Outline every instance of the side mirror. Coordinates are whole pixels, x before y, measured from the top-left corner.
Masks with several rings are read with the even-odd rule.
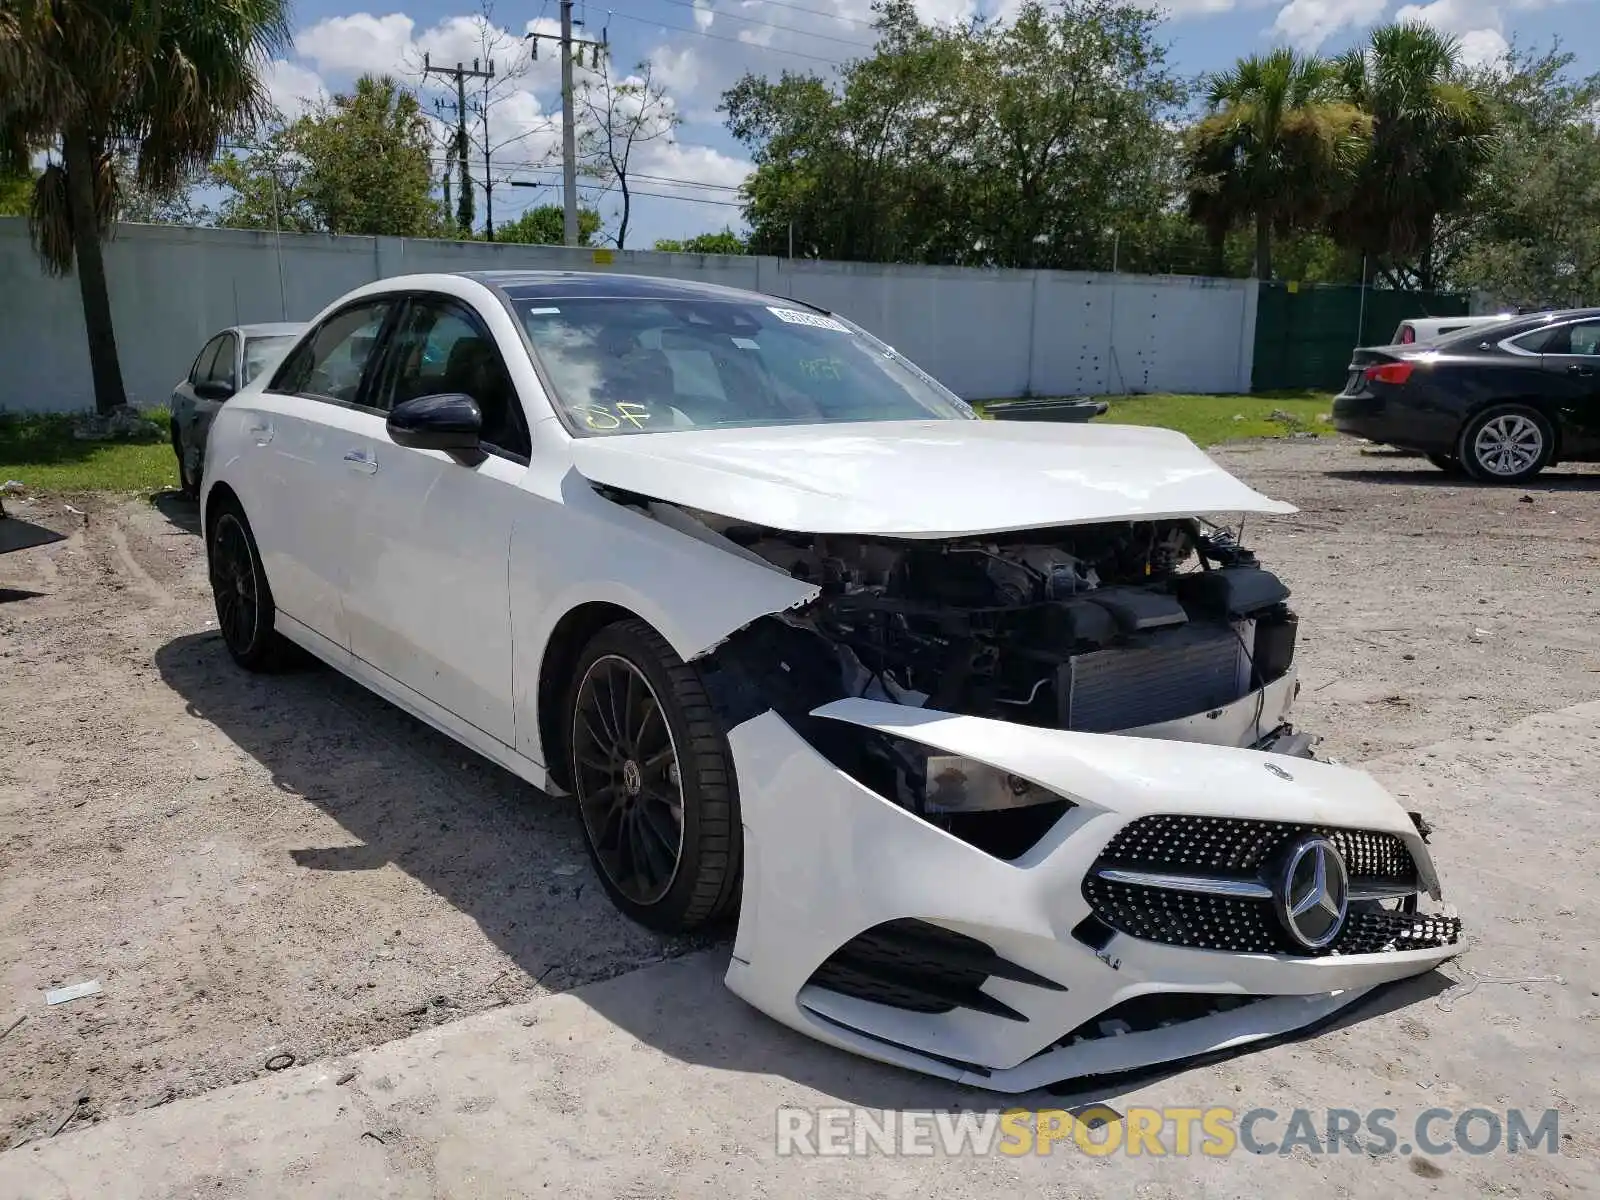
[[[480,445],[482,414],[477,402],[466,394],[447,393],[417,397],[397,405],[389,414],[386,425],[389,436],[395,444],[410,448],[442,451],[473,466],[485,457]]]
[[[193,390],[196,396],[202,399],[220,402],[225,401],[235,394],[235,389],[227,384],[214,381],[202,381],[193,385]]]

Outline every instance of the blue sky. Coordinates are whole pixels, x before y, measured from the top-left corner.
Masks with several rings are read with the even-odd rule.
[[[628,246],[647,249],[656,238],[686,236],[740,224],[734,189],[750,168],[742,149],[727,135],[715,111],[721,91],[747,70],[775,74],[785,69],[827,72],[870,45],[870,0],[615,0],[576,6],[580,35],[609,41],[613,72],[621,74],[646,61],[682,120],[673,134],[638,147],[632,166],[637,190]],[[436,65],[493,56],[498,79],[491,85],[489,139],[497,147],[491,176],[501,185],[516,180],[541,186],[494,188],[494,217],[500,223],[532,204],[559,202],[559,73],[554,47],[541,44],[538,60],[530,60],[522,35],[530,29],[557,31],[557,0],[496,1],[483,15],[475,0],[403,0],[403,7],[365,6],[350,0],[301,0],[294,11],[295,53],[273,65],[270,87],[288,112],[315,96],[338,90],[364,71],[386,71],[418,85],[424,52]],[[1511,42],[1542,45],[1559,33],[1585,72],[1600,68],[1600,40],[1582,33],[1600,13],[1600,0],[1439,0],[1422,4],[1397,4],[1384,0],[1169,0],[1163,33],[1175,69],[1193,75],[1224,66],[1240,55],[1283,44],[1333,53],[1360,39],[1372,25],[1397,18],[1422,19],[1459,37],[1469,59],[1492,60]],[[918,9],[929,20],[959,19],[971,13],[974,0],[918,0]],[[607,218],[608,231],[615,233],[617,198],[590,194]],[[978,0],[1004,12],[1011,0]],[[444,94],[431,82],[425,95]]]

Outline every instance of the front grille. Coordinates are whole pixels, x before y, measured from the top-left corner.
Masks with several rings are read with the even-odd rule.
[[[1282,927],[1270,898],[1220,895],[1100,878],[1098,872],[1109,867],[1160,874],[1218,877],[1273,885],[1263,874],[1276,855],[1304,836],[1320,833],[1334,843],[1345,859],[1353,888],[1378,885],[1417,887],[1416,866],[1403,840],[1393,834],[1256,820],[1160,814],[1133,821],[1110,842],[1084,881],[1083,892],[1096,918],[1114,929],[1133,937],[1174,946],[1245,953],[1354,954],[1454,945],[1460,938],[1460,919],[1428,916],[1383,909],[1372,902],[1354,901],[1338,939],[1322,951],[1308,951],[1293,941]]]
[[[1115,732],[1185,717],[1232,703],[1244,694],[1248,680],[1244,649],[1252,636],[1248,628],[1237,632],[1233,626],[1195,624],[1147,635],[1133,644],[1077,655],[1060,669],[1060,710],[1066,714],[1065,728],[1086,732]]]
[[[975,938],[919,920],[903,919],[880,924],[854,937],[826,960],[810,978],[809,985],[906,1011],[935,1014],[963,1008],[1022,1022],[1027,1017],[981,990],[984,983],[993,976],[1054,990],[1066,990],[1060,985],[999,956],[989,945]]]
[[[1275,953],[1299,956],[1378,953],[1387,950],[1423,949],[1458,944],[1461,930],[1460,918],[1415,914],[1353,904],[1339,937],[1323,951],[1309,951],[1293,942],[1281,925],[1270,901],[1226,896],[1214,896],[1105,880],[1092,876],[1085,880],[1084,893],[1096,915],[1118,931],[1140,939],[1181,947],[1247,953]]]
[[[1121,830],[1108,845],[1095,866],[1194,874],[1217,873],[1252,877],[1275,855],[1297,839],[1317,833],[1327,837],[1340,849],[1351,877],[1389,882],[1408,882],[1415,879],[1415,865],[1403,840],[1394,834],[1258,820],[1177,815],[1157,815],[1137,819]]]

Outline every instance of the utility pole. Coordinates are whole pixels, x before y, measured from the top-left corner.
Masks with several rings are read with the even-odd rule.
[[[493,62],[488,62],[488,71],[480,70],[480,62],[475,59],[471,70],[459,63],[454,67],[432,68],[429,56],[424,54],[424,74],[455,79],[457,94],[457,141],[455,159],[458,171],[463,206],[467,205],[471,192],[469,141],[466,122],[468,110],[466,101],[465,82],[468,78],[483,78],[486,89],[494,74]],[[492,215],[486,218],[488,237],[492,241]],[[486,150],[486,207],[488,203],[488,167]],[[461,231],[469,237],[471,232],[470,228]],[[487,148],[488,140],[486,132],[485,143]]]
[[[563,129],[563,185],[564,241],[567,246],[578,246],[579,234],[573,80],[573,46],[588,47],[592,52],[591,62],[597,66],[600,54],[608,49],[608,42],[573,38],[574,21],[572,13],[574,0],[560,0],[561,32],[559,38],[546,34],[528,33],[525,39],[533,42],[533,56],[536,60],[540,40],[558,41],[561,57]]]

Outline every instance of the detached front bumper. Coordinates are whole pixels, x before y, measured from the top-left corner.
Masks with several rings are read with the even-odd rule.
[[[1073,805],[1027,852],[1009,862],[991,855],[880,796],[828,762],[774,712],[746,721],[728,735],[740,782],[745,852],[743,902],[727,986],[767,1015],[820,1040],[871,1058],[1013,1094],[1075,1077],[1122,1071],[1238,1046],[1314,1023],[1383,983],[1425,972],[1462,951],[1454,918],[1407,917],[1360,899],[1328,952],[1285,952],[1263,895],[1173,893],[1138,875],[1129,884],[1106,867],[1184,862],[1198,875],[1221,863],[1236,877],[1258,869],[1284,840],[1324,834],[1350,863],[1352,896],[1374,892],[1359,876],[1409,874],[1414,890],[1440,897],[1433,864],[1412,819],[1368,774],[1330,764],[1190,741],[1052,731],[854,698],[829,705],[816,713],[993,765],[1067,798]]]

